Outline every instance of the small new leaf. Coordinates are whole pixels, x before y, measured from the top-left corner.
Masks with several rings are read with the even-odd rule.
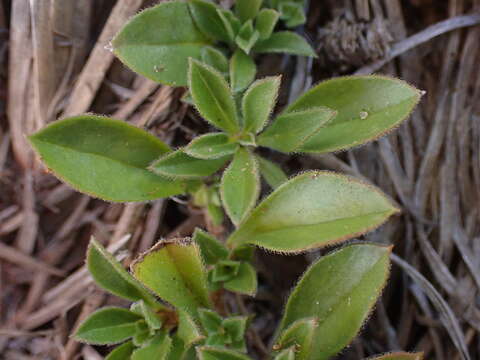
[[[236,351],[220,347],[214,346],[203,346],[196,348],[199,360],[253,360],[248,356]]]
[[[178,326],[177,335],[182,341],[185,347],[188,347],[193,344],[198,342],[204,337],[201,332],[196,323],[186,312],[182,311],[178,311],[179,322]]]
[[[260,187],[257,161],[252,153],[241,146],[237,151],[232,162],[223,174],[221,184],[221,194],[222,202],[227,213],[234,224],[238,225],[250,211],[254,207],[259,195]]]
[[[281,76],[270,77],[255,81],[244,94],[242,101],[242,111],[244,119],[244,123],[243,127],[245,132],[251,132],[257,134],[264,128],[273,109],[277,98],[280,85]]]
[[[161,319],[152,308],[148,306],[145,302],[141,300],[141,301],[137,302],[132,305],[130,310],[142,316],[146,322],[151,332],[161,329],[162,325],[162,321]]]
[[[306,352],[308,360],[324,360],[329,359],[350,343],[356,335],[370,312],[381,292],[388,278],[390,265],[389,256],[392,248],[369,244],[358,244],[345,247],[322,258],[311,266],[302,277],[290,296],[279,328],[281,333],[300,319],[314,318],[317,324],[310,349]]]
[[[256,74],[256,66],[252,58],[246,54],[242,49],[236,49],[230,61],[230,85],[233,92],[239,92],[243,90],[249,86],[254,79]]]
[[[183,150],[176,150],[178,151],[171,152],[161,157],[150,165],[149,170],[150,170],[159,175],[176,179],[196,179],[212,175],[226,164],[230,157],[231,156],[224,156],[219,158],[205,159],[201,159],[187,155]]]
[[[226,30],[226,32],[228,35],[230,42],[230,43],[234,43],[236,35],[240,29],[241,25],[240,22],[236,16],[229,10],[221,9],[217,9],[217,13],[222,21]]]
[[[398,211],[387,197],[374,187],[347,176],[323,171],[308,171],[283,184],[257,206],[230,237],[227,242],[231,246],[237,246],[243,244],[254,244],[277,252],[299,252],[328,245],[352,238],[372,230],[385,222],[387,218]]]
[[[422,360],[423,358],[423,353],[417,353],[397,352],[393,352],[395,353],[384,354],[377,357],[368,358],[371,360]]]
[[[189,0],[188,5],[193,19],[198,28],[207,37],[219,41],[229,42],[230,38],[229,37],[228,32],[225,28],[224,24],[217,11],[219,8],[213,3],[201,0]]]
[[[98,242],[92,236],[88,249],[86,262],[88,270],[95,281],[99,286],[113,294],[122,298],[132,301],[136,301],[143,300],[155,309],[162,307],[148,291],[124,269],[122,265]]]
[[[303,56],[317,57],[316,53],[303,37],[293,32],[287,31],[273,33],[268,39],[260,41],[253,47],[253,51],[259,53],[286,53]]]
[[[161,298],[176,307],[187,312],[190,315],[196,318],[198,307],[210,307],[211,304],[207,288],[206,274],[203,264],[198,246],[194,243],[186,239],[173,239],[161,241],[148,252],[135,261],[132,265],[133,273],[135,277],[149,288]]]
[[[255,270],[252,265],[246,262],[242,262],[239,267],[238,272],[233,278],[229,280],[224,283],[224,288],[230,291],[251,296],[255,296],[257,289],[257,275]]]
[[[131,360],[166,360],[168,356],[171,347],[172,341],[168,334],[163,331],[154,336],[151,341],[144,346],[139,349],[134,351],[131,356]]]
[[[320,129],[325,127],[335,116],[336,112],[330,109],[323,107],[318,107],[303,111],[287,113],[278,116],[273,122],[258,138],[258,144],[262,146],[269,147],[276,150],[288,153],[297,151],[309,138],[320,132]]]
[[[208,334],[214,333],[218,332],[222,324],[222,318],[220,315],[213,311],[208,309],[201,309],[197,312],[199,313],[200,324],[201,322],[203,328],[206,332]]]
[[[165,2],[141,12],[129,21],[112,41],[115,55],[124,63],[134,71],[154,81],[173,86],[187,86],[188,58],[200,59],[202,49],[213,42],[201,32],[194,22],[190,14],[189,5],[185,2],[171,1]],[[218,31],[217,35],[222,34]]]
[[[280,5],[279,9],[281,13],[281,19],[284,20],[287,27],[292,28],[304,24],[306,21],[304,10],[304,5],[301,3],[290,2],[286,2]]]
[[[109,353],[105,360],[130,360],[130,357],[133,352],[135,348],[135,347],[131,341],[130,341],[118,346],[115,349]]]
[[[123,308],[107,307],[95,312],[91,315],[82,323],[80,325],[75,334],[75,339],[79,341],[91,344],[112,344],[119,343],[133,336],[136,330],[136,322],[142,319],[141,316]]]
[[[202,62],[214,68],[218,71],[223,74],[227,74],[229,70],[229,64],[228,60],[224,54],[220,51],[214,48],[208,47],[202,49],[202,54],[201,56]]]
[[[279,166],[272,162],[260,156],[256,156],[259,164],[260,173],[263,178],[268,184],[273,189],[275,189],[288,180],[287,176]]]
[[[252,20],[249,20],[243,24],[239,31],[237,37],[236,35],[235,41],[239,48],[243,50],[245,53],[249,54],[251,49],[255,45],[259,38],[259,32],[255,29],[254,29]]]
[[[262,0],[237,0],[235,4],[235,11],[238,17],[242,23],[255,18],[262,4]]]
[[[420,99],[421,95],[419,91],[406,83],[397,79],[380,76],[352,76],[335,78],[321,83],[311,89],[301,96],[287,108],[286,113],[290,112],[307,110],[313,107],[324,106],[337,111],[337,116],[319,132],[313,136],[301,147],[300,152],[324,153],[341,150],[360,145],[378,138],[386,134],[406,119]]]
[[[194,232],[192,240],[199,246],[202,257],[204,262],[209,265],[215,265],[218,261],[227,259],[229,253],[226,247],[218,240],[211,235],[204,231],[198,228],[196,228]]]
[[[317,320],[313,318],[308,319],[301,319],[296,321],[280,334],[279,339],[273,349],[285,349],[293,346],[295,348],[296,352],[295,360],[304,360],[308,358],[311,348],[312,342],[314,338],[315,330],[318,325]]]
[[[189,88],[194,100],[195,106],[203,117],[214,126],[231,134],[239,130],[235,103],[227,83],[221,74],[216,70],[209,66],[192,59],[189,66]]]
[[[276,24],[277,24],[280,14],[276,11],[272,9],[262,9],[258,14],[255,21],[255,27],[259,34],[259,39],[262,40],[268,39],[272,34]]]
[[[183,150],[186,154],[199,159],[217,159],[235,153],[238,147],[237,143],[232,141],[225,133],[210,133],[198,137],[191,141]]]
[[[59,178],[83,193],[106,200],[118,202],[152,200],[185,192],[185,183],[163,178],[149,172],[147,168],[150,163],[170,150],[168,146],[152,135],[138,128],[121,121],[93,115],[82,115],[54,122],[35,134],[29,137],[30,142],[48,168]]]

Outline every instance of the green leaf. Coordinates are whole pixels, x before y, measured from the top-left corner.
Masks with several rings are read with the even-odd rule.
[[[254,79],[256,74],[256,67],[255,63],[252,58],[248,55],[241,49],[236,49],[230,61],[230,85],[233,92],[239,92],[243,90],[249,86]]]
[[[165,2],[141,12],[129,21],[112,41],[115,55],[124,63],[134,71],[154,81],[173,86],[183,86],[187,85],[188,58],[200,59],[201,51],[204,47],[211,45],[211,40],[204,36],[194,23],[186,2],[171,1]]]
[[[172,341],[166,332],[159,332],[148,344],[137,350],[132,353],[131,360],[167,360],[168,356],[171,346]]]
[[[243,24],[238,33],[235,39],[236,44],[246,53],[249,54],[251,49],[255,45],[259,38],[259,33],[253,26],[252,20],[249,20]]]
[[[259,205],[250,214],[230,237],[227,242],[231,246],[237,246],[243,244],[254,244],[270,250],[289,253],[293,253],[329,245],[361,235],[376,228],[385,222],[387,218],[398,211],[387,197],[374,187],[351,177],[324,171],[308,171],[290,180],[279,187]]]
[[[189,71],[189,88],[195,103],[196,108],[204,118],[214,126],[229,133],[235,133],[239,130],[235,103],[227,83],[221,74],[211,67],[191,59]]]
[[[177,333],[178,337],[182,340],[184,346],[187,347],[199,341],[204,337],[201,332],[194,320],[184,311],[178,311],[179,323]]]
[[[162,321],[161,319],[152,308],[147,305],[144,301],[140,300],[132,305],[130,309],[131,311],[136,313],[142,316],[146,322],[152,333],[155,330],[161,329],[162,325]]]
[[[219,226],[223,223],[224,219],[224,213],[222,207],[210,202],[207,206],[207,214],[210,220],[215,226]]]
[[[220,51],[214,48],[209,47],[205,47],[202,51],[202,55],[201,56],[202,62],[214,68],[218,71],[223,74],[227,74],[229,70],[229,64],[228,60],[224,54]]]
[[[277,355],[275,356],[274,360],[295,360],[295,347],[291,347],[282,351]]]
[[[199,159],[188,155],[182,150],[177,150],[161,157],[148,168],[155,173],[162,176],[178,179],[194,179],[209,176],[213,174],[225,165],[225,163],[229,160],[230,156],[226,156],[215,159]]]
[[[349,343],[354,338],[373,307],[385,284],[388,277],[390,264],[389,257],[392,248],[369,244],[358,244],[348,246],[323,257],[311,266],[302,277],[290,296],[286,306],[284,316],[279,327],[280,333],[300,319],[309,318],[315,318],[318,325],[315,329],[312,345],[308,352],[307,360],[322,360],[331,358]]]
[[[307,319],[301,319],[294,322],[285,330],[281,333],[279,339],[273,348],[276,349],[284,349],[292,347],[295,347],[296,353],[295,360],[303,360],[308,358],[311,348],[312,342],[314,339],[315,330],[318,324],[316,319],[309,318]]]
[[[172,342],[168,360],[196,360],[195,355],[192,355],[195,357],[189,357],[189,356],[188,352],[194,347],[192,346],[186,346],[182,340],[178,337],[178,334],[174,334],[171,336]]]
[[[148,326],[146,322],[142,320],[136,322],[136,328],[135,333],[132,340],[134,345],[138,347],[142,346],[143,344],[147,342],[151,336],[152,335]]]
[[[74,336],[77,341],[85,342],[91,344],[113,344],[121,342],[133,336],[136,330],[136,322],[142,318],[139,315],[123,308],[105,307],[93,313],[83,322],[79,326]]]
[[[395,352],[393,353],[392,353],[381,355],[377,357],[371,358],[371,360],[422,360],[423,358],[423,353],[413,353],[399,352]]]
[[[257,287],[257,275],[255,269],[249,263],[243,262],[240,265],[237,275],[233,279],[229,280],[224,283],[224,288],[230,291],[247,295],[252,296],[256,295]]]
[[[251,358],[246,355],[236,351],[214,346],[203,346],[201,347],[197,347],[197,353],[200,360],[251,360]]]
[[[234,153],[238,147],[238,144],[230,139],[225,133],[210,133],[208,134],[197,137],[188,144],[183,150],[186,154],[199,159],[217,159]]]
[[[245,217],[255,205],[259,195],[260,189],[258,170],[258,165],[254,156],[250,151],[244,148],[239,148],[236,153],[232,162],[223,174],[221,184],[221,194],[222,202],[227,213],[234,224],[238,225]]]
[[[133,352],[135,348],[135,347],[131,341],[130,341],[118,346],[115,349],[109,353],[105,360],[130,360],[130,357]]]
[[[245,93],[242,100],[242,111],[244,119],[244,131],[255,133],[259,133],[264,128],[268,121],[269,117],[272,112],[276,102],[281,80],[281,76],[275,77],[268,77],[254,82]]]
[[[273,9],[262,9],[258,14],[255,23],[255,27],[259,34],[259,40],[266,40],[271,36],[280,16],[278,12]]]
[[[231,260],[220,260],[216,265],[212,271],[211,280],[214,282],[222,282],[231,279],[238,274],[240,266],[239,262]]]
[[[199,30],[206,36],[215,40],[229,42],[230,38],[222,20],[219,16],[217,11],[219,8],[214,4],[210,2],[199,0],[189,0],[188,5],[193,19]]]
[[[262,4],[262,0],[237,0],[235,4],[235,11],[238,17],[242,23],[255,18]]]
[[[155,297],[151,294],[137,281],[123,267],[103,246],[92,237],[88,249],[86,262],[88,270],[96,283],[101,287],[115,295],[128,300],[134,301],[143,300],[151,306],[156,309],[162,308],[162,305],[156,301]]]
[[[233,341],[240,341],[244,340],[245,334],[249,320],[249,316],[235,316],[227,318],[222,321],[222,326]]]
[[[235,40],[236,35],[240,29],[241,25],[240,22],[236,16],[229,10],[222,9],[218,9],[217,12],[219,16],[223,23],[229,38],[229,39],[232,44]]]
[[[303,56],[317,57],[315,52],[303,37],[293,32],[287,31],[273,33],[268,39],[259,42],[254,46],[253,51],[259,53],[286,53]]]
[[[135,277],[149,288],[161,298],[176,307],[185,311],[191,316],[196,317],[197,307],[209,307],[211,305],[207,288],[207,283],[205,270],[203,266],[199,249],[197,245],[186,239],[174,239],[170,240],[163,240],[156,245],[147,253],[143,255],[132,264],[132,269]]]
[[[298,151],[299,148],[313,136],[320,132],[336,115],[336,111],[323,107],[318,107],[302,111],[286,113],[279,116],[272,123],[257,139],[259,145],[272,148],[276,150],[288,153]]]
[[[421,95],[418,90],[404,82],[397,79],[380,76],[353,76],[335,78],[321,83],[311,89],[301,96],[287,108],[286,112],[301,111],[320,106],[325,106],[338,112],[337,116],[324,128],[316,135],[310,138],[299,151],[306,152],[323,153],[341,150],[360,145],[378,138],[384,135],[399,125],[402,121],[406,119],[420,99]]]
[[[275,189],[288,180],[287,176],[279,166],[268,160],[260,156],[256,156],[259,164],[260,173],[264,180],[269,184],[272,189]]]
[[[304,10],[304,5],[301,3],[290,2],[286,2],[281,4],[279,8],[281,13],[281,18],[284,20],[287,27],[292,28],[304,24],[306,21]]]
[[[252,262],[255,251],[255,247],[252,245],[250,245],[246,244],[248,245],[243,245],[233,248],[230,257],[234,260]]]
[[[203,328],[208,334],[218,332],[222,324],[222,317],[214,311],[207,309],[199,309],[198,314],[199,312],[199,318]]]
[[[192,240],[199,246],[202,257],[204,262],[209,265],[214,265],[220,260],[227,259],[229,253],[226,247],[218,240],[214,237],[208,233],[198,228],[196,228],[193,234]]]
[[[106,200],[123,202],[128,201],[146,201],[183,193],[185,189],[185,184],[160,177],[153,174],[146,169],[149,163],[163,154],[169,151],[169,147],[152,135],[138,128],[121,121],[93,115],[83,115],[54,122],[35,134],[29,137],[30,142],[48,168],[59,178],[83,193]]]

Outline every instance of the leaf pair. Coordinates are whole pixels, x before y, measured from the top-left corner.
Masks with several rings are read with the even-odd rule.
[[[211,346],[221,346],[242,352],[246,352],[245,333],[248,323],[249,318],[245,316],[236,316],[223,319],[216,312],[206,309],[199,310],[200,322],[207,335],[204,344]]]
[[[199,0],[191,0],[187,2],[179,1],[166,2],[145,10],[133,17],[112,41],[115,55],[134,71],[154,81],[173,86],[186,86],[187,80],[188,58],[203,59],[206,49],[213,49],[213,43],[217,41],[235,45],[247,55],[251,50],[259,53],[272,52],[284,52],[301,55],[315,56],[314,52],[303,38],[292,32],[272,33],[279,16],[274,9],[260,9],[261,0],[241,0],[236,3],[235,14],[229,10],[225,10],[210,2]],[[170,32],[175,27],[175,33]]]
[[[216,288],[222,287],[230,291],[238,293],[252,296],[256,293],[257,287],[257,278],[255,270],[248,261],[250,259],[239,256],[234,252],[230,253],[226,247],[211,235],[198,228],[194,231],[193,240],[199,246],[203,261],[211,267],[208,278],[209,278],[211,287]]]
[[[324,153],[347,149],[376,139],[384,135],[400,124],[407,117],[418,102],[421,96],[418,90],[399,80],[378,76],[354,76],[336,78],[322,82],[302,95],[284,110],[258,138],[259,145],[270,147],[283,152],[299,152]]]

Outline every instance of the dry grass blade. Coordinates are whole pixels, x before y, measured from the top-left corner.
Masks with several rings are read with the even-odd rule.
[[[6,245],[0,242],[0,258],[23,267],[29,268],[34,271],[38,271],[47,273],[56,276],[63,277],[66,275],[65,271],[60,270],[52,267],[44,263],[39,261],[24,253]]]
[[[463,360],[471,360],[465,340],[465,337],[455,315],[449,305],[431,283],[413,267],[395,254],[391,254],[391,258],[393,263],[401,267],[403,271],[422,288],[439,313],[443,323],[453,342],[462,356]]]
[[[465,15],[452,18],[443,21],[435,24],[416,34],[394,45],[388,54],[382,59],[370,65],[363,67],[355,72],[355,74],[360,75],[370,74],[378,70],[387,63],[396,57],[417,46],[428,41],[437,36],[456,29],[472,26],[480,24],[480,14],[473,14],[471,15]]]

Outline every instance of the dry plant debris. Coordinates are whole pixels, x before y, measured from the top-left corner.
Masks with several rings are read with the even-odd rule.
[[[92,234],[128,264],[136,253],[146,250],[161,237],[190,235],[196,225],[205,225],[220,237],[225,229],[206,224],[203,214],[182,199],[154,201],[150,203],[119,205],[90,199],[59,183],[40,167],[24,137],[59,117],[87,111],[110,114],[149,130],[173,145],[184,144],[203,129],[195,114],[178,100],[182,94],[134,75],[115,60],[108,50],[109,41],[127,19],[152,2],[138,0],[58,1],[1,0],[0,5],[0,353],[4,359],[101,359],[105,349],[81,345],[67,337],[73,328],[97,307],[117,301],[94,287],[83,266],[88,239]],[[354,24],[381,22],[393,39],[379,54],[348,65],[329,60],[328,66],[301,60],[294,64],[287,58],[260,66],[265,73],[274,67],[289,81],[283,101],[325,77],[337,74],[377,71],[406,79],[426,91],[426,98],[410,120],[394,134],[375,143],[349,152],[301,159],[278,156],[290,173],[309,168],[331,169],[349,173],[378,185],[398,201],[403,209],[403,215],[367,237],[370,241],[395,244],[393,278],[365,331],[340,358],[351,359],[401,348],[424,351],[426,357],[439,360],[476,358],[480,356],[480,308],[478,301],[480,286],[480,157],[480,78],[479,73],[480,55],[478,19],[480,0],[407,0],[330,0],[323,2],[311,1],[306,31],[313,40],[327,23],[346,17]],[[255,305],[239,297],[230,297],[226,307],[241,313],[253,310],[258,314],[249,337],[252,353],[261,358],[280,312],[280,306],[293,278],[305,269],[305,257],[285,257],[282,262],[264,254],[258,257],[259,267],[276,269],[279,274],[262,271],[260,301]],[[433,38],[431,29],[442,30],[443,35]]]

